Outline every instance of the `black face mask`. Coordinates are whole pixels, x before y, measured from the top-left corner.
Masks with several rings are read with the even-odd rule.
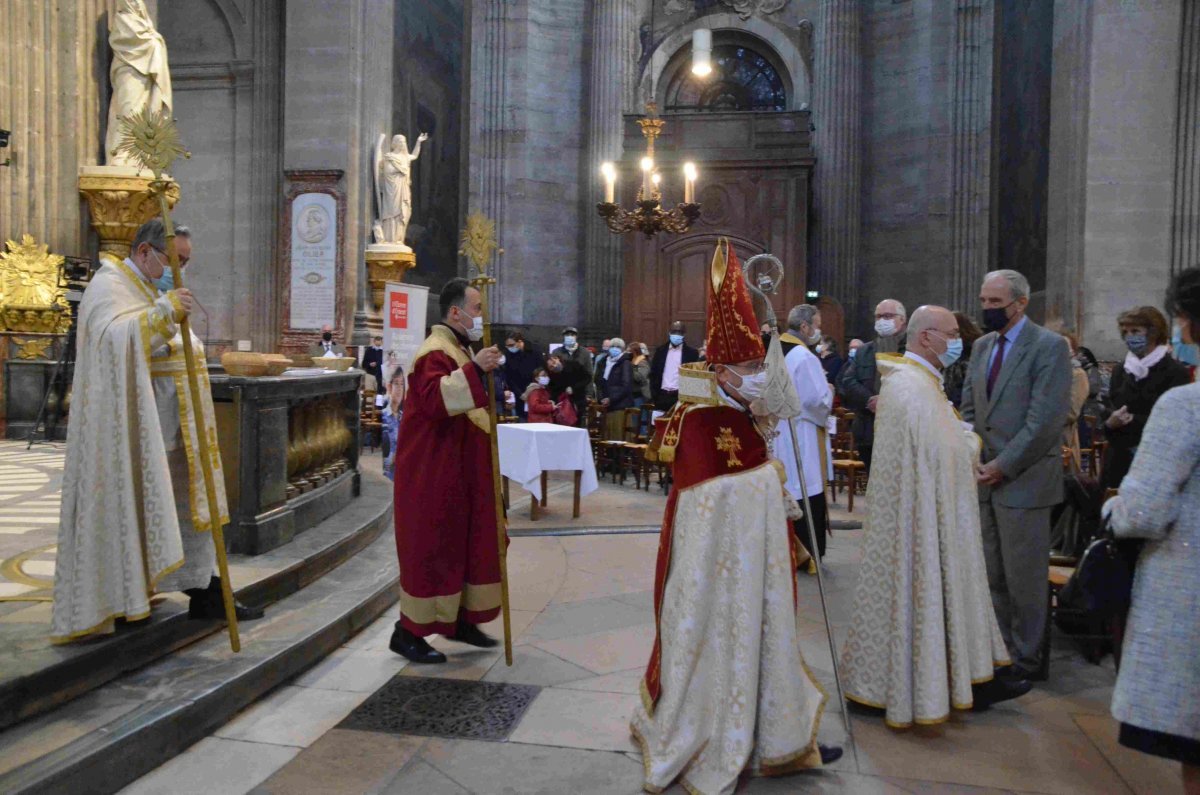
[[[1007,326],[1009,321],[1007,314],[1007,310],[1011,303],[1003,307],[982,309],[982,323],[985,330],[989,332],[999,332]]]
[[[322,335],[322,339],[327,342],[332,341],[332,332],[324,332]]]

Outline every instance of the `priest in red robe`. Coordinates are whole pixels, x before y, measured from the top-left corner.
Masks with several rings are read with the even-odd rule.
[[[656,639],[630,729],[642,748],[646,790],[659,793],[678,781],[690,792],[713,795],[733,793],[742,774],[777,775],[830,763],[841,756],[840,748],[819,746],[815,737],[826,697],[805,665],[800,646],[795,568],[800,549],[787,519],[798,510],[784,489],[783,465],[770,457],[767,440],[771,433],[767,394],[772,375],[788,380],[785,370],[773,374],[764,363],[765,352],[740,265],[727,241],[720,241],[708,279],[707,362],[684,365],[679,372],[679,402],[668,417],[660,420],[650,449],[659,460],[673,463],[674,484],[664,514],[655,576]]]
[[[400,572],[400,615],[389,648],[416,663],[444,663],[447,657],[428,643],[425,637],[436,633],[473,646],[488,648],[498,644],[478,627],[499,615],[501,594],[499,558],[489,435],[492,431],[487,410],[486,374],[498,366],[502,355],[494,346],[473,354],[468,344],[482,337],[481,295],[463,278],[449,280],[440,294],[441,319],[418,350],[410,372],[403,420],[399,429],[395,459],[395,529]]]

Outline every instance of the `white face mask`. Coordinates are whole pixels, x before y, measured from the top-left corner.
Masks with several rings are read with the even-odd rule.
[[[734,387],[731,383],[730,388],[734,390],[747,402],[752,402],[762,396],[767,385],[767,372],[765,369],[752,375],[741,375],[742,381],[741,385]]]
[[[809,336],[805,341],[808,345],[814,345],[820,341],[822,337],[819,329],[813,329],[811,334]]]
[[[473,341],[477,341],[481,339],[483,335],[484,326],[482,316],[471,318],[472,323],[471,327],[467,328],[465,333],[469,340]]]
[[[551,380],[546,376],[542,376],[537,378],[537,383],[542,386],[547,386]]]
[[[896,333],[897,329],[896,321],[889,319],[882,319],[876,321],[874,328],[878,335],[884,337],[891,337]]]

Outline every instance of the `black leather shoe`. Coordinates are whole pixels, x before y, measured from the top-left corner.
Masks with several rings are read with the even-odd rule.
[[[390,650],[405,657],[412,662],[422,664],[436,664],[445,663],[447,659],[444,654],[431,647],[423,637],[417,636],[405,629],[397,622],[393,635],[389,644]]]
[[[843,748],[836,746],[817,745],[820,755],[822,764],[827,765],[836,761],[843,756]]]
[[[973,686],[973,711],[983,711],[998,703],[1017,698],[1026,694],[1032,689],[1032,685],[1027,679],[1000,678],[998,677],[988,682]]]
[[[225,613],[220,579],[214,576],[210,581],[208,588],[203,590],[193,589],[186,591],[190,595],[189,606],[189,619],[208,620],[219,620],[225,618]],[[265,615],[262,608],[248,606],[238,602],[235,597],[234,604],[237,621],[251,621],[260,619]]]
[[[457,627],[456,633],[453,639],[459,642],[482,648],[492,648],[498,646],[498,641],[484,633],[477,625],[463,621],[459,621]]]

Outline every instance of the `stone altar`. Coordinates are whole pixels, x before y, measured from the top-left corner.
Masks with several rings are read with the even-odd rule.
[[[363,372],[356,370],[312,376],[234,377],[215,368],[211,370],[212,392],[231,520],[225,534],[231,552],[256,555],[283,545],[347,505],[360,494],[360,476],[357,468],[359,445],[359,383]]]

